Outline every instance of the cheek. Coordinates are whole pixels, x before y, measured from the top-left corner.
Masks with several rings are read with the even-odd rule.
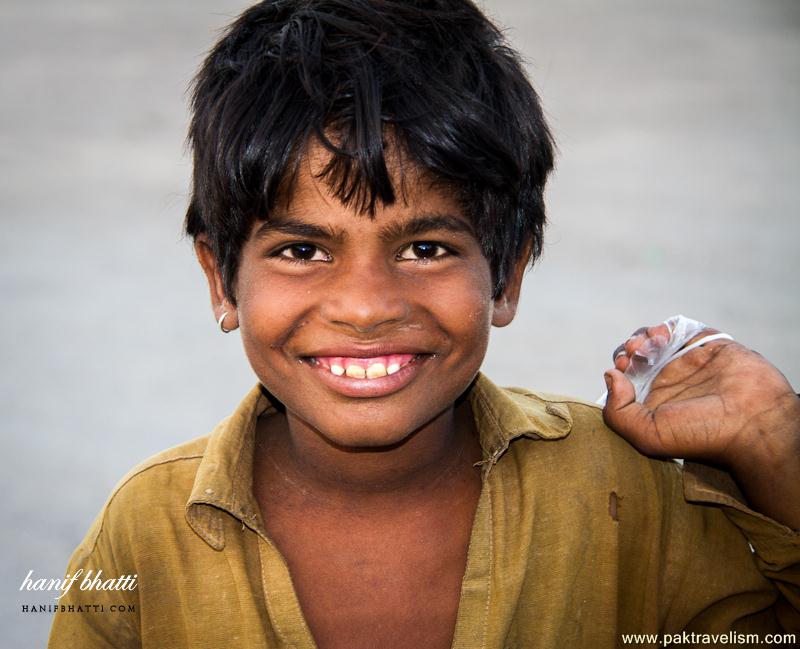
[[[237,295],[240,332],[244,348],[250,362],[258,374],[259,368],[274,369],[274,358],[270,362],[270,366],[266,367],[266,357],[270,352],[280,349],[285,343],[307,320],[308,306],[306,291],[287,286],[285,282],[271,278],[262,280],[251,275],[244,275],[238,286]]]
[[[444,323],[452,335],[473,346],[476,354],[483,354],[487,345],[491,323],[493,303],[490,292],[490,283],[488,269],[477,269],[466,273],[460,274],[451,281],[442,283],[438,290],[429,292],[432,298],[430,302],[434,305],[440,321]]]

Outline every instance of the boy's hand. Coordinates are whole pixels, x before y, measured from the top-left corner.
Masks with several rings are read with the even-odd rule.
[[[795,529],[800,529],[800,399],[780,372],[759,354],[734,341],[717,340],[692,350],[664,367],[654,381],[643,405],[636,402],[633,386],[623,373],[638,350],[664,344],[670,338],[666,324],[637,330],[631,338],[614,351],[614,368],[605,373],[609,393],[603,413],[606,424],[644,454],[656,457],[675,457],[699,461],[726,468],[737,481],[751,507]],[[717,332],[709,328],[687,343]]]

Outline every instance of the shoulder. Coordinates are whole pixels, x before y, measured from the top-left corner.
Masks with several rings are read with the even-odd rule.
[[[522,406],[527,403],[548,406],[554,406],[559,409],[567,409],[573,414],[592,417],[599,416],[602,420],[602,409],[597,404],[574,397],[520,387],[503,387],[503,391]]]
[[[110,494],[106,507],[117,500],[141,495],[142,491],[160,487],[169,482],[173,488],[178,486],[182,478],[189,478],[193,480],[197,467],[204,455],[211,435],[205,435],[157,453],[134,467],[120,480]]]
[[[511,444],[507,453],[498,463],[497,480],[531,496],[520,500],[555,520],[571,521],[571,512],[582,511],[586,517],[582,524],[610,522],[619,526],[618,532],[632,548],[641,540],[644,527],[660,529],[658,521],[679,520],[688,529],[698,530],[698,515],[686,502],[683,495],[683,474],[681,465],[674,460],[649,458],[640,453],[604,423],[602,409],[595,404],[566,396],[528,390],[515,389],[507,391],[519,403],[524,401],[533,412],[544,410],[555,413],[565,418],[566,434],[550,438],[520,437]],[[657,535],[651,539],[654,544],[658,542]]]
[[[648,482],[667,483],[671,492],[680,486],[681,468],[675,461],[654,459],[644,456],[605,424],[601,406],[581,399],[545,392],[516,388],[503,388],[505,392],[532,417],[543,410],[564,420],[563,434],[555,435],[532,443],[520,443],[515,450],[524,457],[536,458],[537,462],[546,462],[562,471],[572,471],[574,476],[584,476],[592,482],[627,484]]]
[[[156,518],[181,519],[193,486],[198,468],[208,445],[210,435],[205,435],[160,452],[133,467],[114,487],[79,548],[79,552],[93,553],[101,536],[120,538],[130,536],[135,532],[137,536],[150,527]]]
[[[546,392],[517,387],[510,387],[501,389],[529,418],[534,419],[543,412],[563,420],[564,424],[558,427],[558,434],[544,435],[547,439],[562,440],[569,440],[573,443],[585,443],[597,437],[612,439],[618,439],[617,435],[607,427],[603,420],[602,408],[596,404],[577,398]]]

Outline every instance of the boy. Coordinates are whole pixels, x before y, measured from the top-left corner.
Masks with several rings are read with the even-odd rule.
[[[101,605],[105,610],[56,614],[51,647],[603,647],[621,644],[621,633],[766,631],[798,627],[798,502],[798,400],[774,368],[735,343],[714,343],[667,367],[645,406],[634,404],[622,354],[609,374],[608,422],[644,452],[706,460],[729,468],[761,516],[710,483],[721,475],[689,469],[683,482],[675,463],[647,459],[604,427],[599,409],[571,400],[498,388],[479,373],[491,325],[504,326],[513,319],[524,269],[540,252],[544,222],[543,187],[553,161],[551,140],[535,94],[498,30],[468,1],[293,0],[261,3],[242,14],[211,52],[196,80],[190,136],[195,158],[193,189],[186,225],[209,283],[215,317],[224,332],[237,328],[260,384],[211,435],[162,453],[134,470],[116,490],[70,563],[69,574],[101,570],[106,578],[137,575],[137,590],[69,589],[64,606]],[[627,357],[657,331],[629,340]],[[685,499],[726,507],[688,505]]]

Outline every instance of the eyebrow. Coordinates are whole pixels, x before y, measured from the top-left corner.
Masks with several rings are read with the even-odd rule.
[[[423,214],[402,222],[391,223],[382,228],[379,236],[386,241],[409,237],[435,231],[446,231],[453,234],[464,234],[475,237],[475,232],[471,224],[467,220],[448,214],[432,213],[434,214]]]
[[[471,223],[462,218],[448,214],[433,213],[419,215],[407,220],[388,224],[380,230],[379,237],[385,241],[390,241],[436,231],[446,231],[453,234],[467,235],[472,237],[476,236]],[[291,216],[278,216],[261,224],[254,234],[256,239],[263,238],[273,233],[288,235],[304,238],[341,243],[347,239],[347,233],[343,230],[324,225],[313,224]]]
[[[276,233],[311,239],[329,241],[340,243],[348,237],[343,231],[326,226],[322,226],[306,222],[302,220],[287,216],[280,216],[273,219],[268,220],[261,224],[254,235],[256,239],[264,238],[270,234]]]

